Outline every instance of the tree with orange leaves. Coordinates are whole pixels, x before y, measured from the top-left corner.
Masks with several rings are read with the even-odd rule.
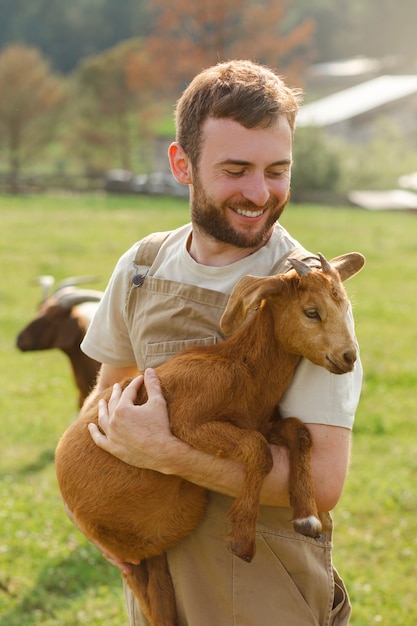
[[[57,124],[57,118],[65,98],[65,88],[62,80],[50,72],[49,65],[45,58],[36,49],[18,45],[12,45],[0,52],[0,137],[8,155],[9,171],[9,180],[11,191],[17,192],[19,188],[19,177],[23,164],[35,155],[39,156],[40,150],[52,140]]]
[[[71,136],[75,150],[84,162],[85,168],[96,172],[114,167],[135,170],[135,159],[141,151],[141,166],[152,167],[152,158],[147,158],[152,132],[152,119],[158,115],[158,105],[180,91],[184,84],[204,67],[229,58],[249,58],[279,68],[287,77],[289,83],[300,85],[300,70],[307,57],[309,38],[313,31],[313,23],[307,20],[295,26],[286,26],[285,0],[206,0],[190,3],[186,0],[178,0],[174,5],[163,0],[151,0],[152,15],[150,19],[149,35],[145,38],[127,40],[100,54],[86,59],[81,63],[77,76],[79,114]]]
[[[148,40],[148,47],[155,66],[164,75],[171,86],[177,87],[178,83],[189,79],[204,67],[233,58],[246,58],[278,68],[286,75],[289,82],[300,85],[302,71],[307,61],[310,50],[310,40],[314,31],[314,21],[307,18],[300,23],[291,25],[287,17],[288,0],[204,0],[191,3],[187,0],[177,0],[174,4],[161,0],[150,0],[154,13],[154,29]]]

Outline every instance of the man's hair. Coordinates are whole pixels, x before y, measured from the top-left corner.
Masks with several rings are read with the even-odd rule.
[[[301,99],[302,92],[298,89],[289,88],[280,77],[267,67],[247,60],[234,60],[221,63],[204,70],[194,78],[177,102],[176,115],[177,140],[187,154],[192,164],[197,168],[202,146],[202,127],[207,118],[227,118],[237,122],[249,129],[259,127],[266,128],[274,124],[279,116],[285,116],[293,132],[295,119]]]

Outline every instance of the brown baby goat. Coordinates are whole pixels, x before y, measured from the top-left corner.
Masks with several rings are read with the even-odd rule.
[[[348,301],[342,282],[357,273],[364,265],[364,257],[357,252],[335,258],[330,265],[320,254],[321,268],[311,268],[300,261],[292,260],[293,269],[286,273],[264,278],[249,276],[243,277],[234,288],[221,321],[222,331],[233,336],[214,346],[193,348],[182,352],[156,369],[169,410],[171,428],[174,434],[196,448],[211,454],[238,460],[247,465],[244,485],[229,514],[230,530],[229,549],[247,562],[252,559],[255,551],[255,532],[261,485],[273,466],[269,443],[287,446],[290,452],[290,499],[294,512],[295,530],[314,537],[321,531],[310,470],[311,437],[305,425],[296,418],[279,419],[276,407],[290,382],[301,356],[337,375],[352,371],[357,356],[355,344],[347,324]],[[86,411],[69,427],[58,444],[56,455],[57,476],[62,495],[78,526],[88,537],[124,562],[132,563],[132,574],[125,577],[138,598],[152,626],[173,626],[177,624],[174,592],[166,561],[165,551],[191,532],[200,522],[206,507],[206,490],[180,478],[129,466],[96,446],[89,435],[87,424],[98,420],[96,405]],[[143,386],[138,393],[137,404],[146,402],[146,391]],[[100,397],[110,398],[111,388]],[[238,330],[252,310],[249,321]]]

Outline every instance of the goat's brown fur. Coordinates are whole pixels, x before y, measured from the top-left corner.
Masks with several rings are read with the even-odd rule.
[[[171,429],[175,435],[197,448],[211,454],[241,461],[247,466],[245,483],[229,514],[230,527],[229,549],[249,562],[255,553],[255,532],[261,485],[273,466],[269,443],[287,446],[290,451],[290,498],[297,530],[315,536],[320,529],[310,470],[311,437],[306,426],[296,418],[279,419],[276,407],[292,377],[301,355],[335,373],[347,372],[353,368],[356,357],[355,345],[347,325],[348,301],[337,271],[323,266],[323,271],[315,269],[301,276],[294,269],[286,274],[263,278],[245,277],[235,287],[221,322],[223,330],[233,335],[216,346],[192,348],[179,354],[156,369],[169,410]],[[86,535],[125,562],[134,563],[132,575],[126,577],[153,626],[172,626],[176,625],[175,604],[164,553],[199,524],[206,507],[206,490],[182,479],[128,466],[95,445],[88,432],[87,423],[98,421],[96,405],[84,411],[63,436],[56,451],[56,470],[62,495],[76,522]],[[346,279],[360,270],[365,259],[356,252],[334,261],[342,278]],[[146,391],[143,386],[138,393],[137,405],[146,401]],[[257,304],[257,309],[243,328],[234,333]],[[102,397],[109,398],[111,390],[106,390]]]

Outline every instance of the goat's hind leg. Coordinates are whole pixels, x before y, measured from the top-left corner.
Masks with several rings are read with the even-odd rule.
[[[312,439],[307,427],[298,418],[277,418],[267,437],[268,442],[287,447],[289,451],[290,474],[289,481],[290,501],[294,511],[294,516],[293,520],[294,528],[298,533],[315,538],[320,535],[322,528],[316,505],[314,486],[311,473],[311,457]]]
[[[230,551],[249,563],[255,554],[255,545],[256,523],[258,515],[260,492],[264,478],[271,471],[273,462],[269,445],[264,436],[257,431],[239,428],[227,422],[211,421],[195,427],[192,431],[179,435],[191,445],[210,454],[243,462],[246,468],[246,475],[243,487],[228,515],[231,526],[228,544]]]
[[[167,562],[166,553],[142,560],[138,565],[131,565],[132,571],[131,575],[123,575],[126,582],[132,590],[138,599],[144,614],[149,621],[150,626],[178,626],[174,589]]]

